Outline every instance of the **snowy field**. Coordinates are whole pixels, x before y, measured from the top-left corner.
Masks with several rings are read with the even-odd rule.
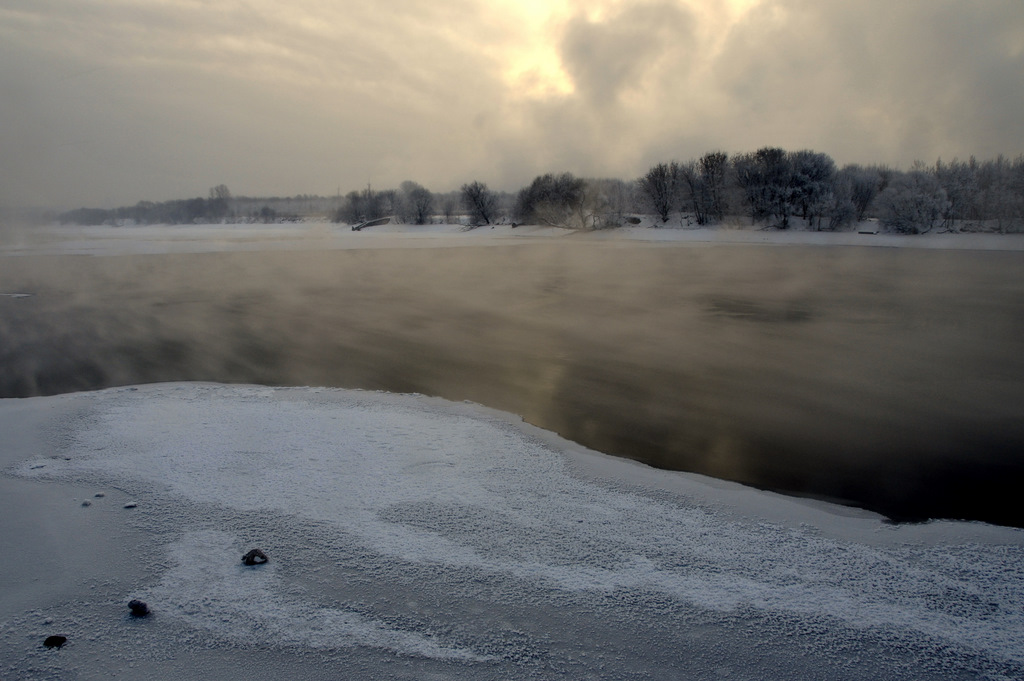
[[[777,495],[697,475],[662,471],[586,449],[508,415],[473,404],[419,396],[348,390],[168,383],[0,402],[0,679],[343,678],[406,679],[1024,679],[1024,530],[952,521],[897,526],[865,511]],[[611,234],[576,235],[538,228],[453,231],[445,226],[409,235],[397,229],[351,233],[326,225],[55,229],[3,242],[3,255],[194,253],[224,250],[329,248],[503,243],[558,239],[823,240],[851,240],[868,245],[904,245],[888,236],[632,230]],[[911,244],[931,248],[1023,248],[1017,238],[936,235]],[[270,562],[247,568],[239,558],[258,546]],[[134,598],[148,602],[151,615],[132,619],[126,604]],[[60,649],[42,646],[51,634],[68,638]]]

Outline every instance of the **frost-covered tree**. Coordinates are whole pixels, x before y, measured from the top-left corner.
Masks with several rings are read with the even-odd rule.
[[[978,169],[976,178],[977,186],[974,211],[980,220],[988,221],[998,232],[1021,231],[1024,227],[1024,155],[1011,160],[1001,155],[994,159],[981,163]]]
[[[968,162],[964,163],[955,158],[949,163],[943,163],[941,159],[937,160],[933,172],[940,185],[945,190],[948,201],[948,206],[943,216],[943,226],[948,229],[955,229],[958,222],[978,217],[974,210],[976,206],[978,189],[977,184],[978,163],[972,156]]]
[[[487,185],[477,181],[465,184],[461,188],[461,198],[464,209],[469,213],[471,221],[475,224],[491,224],[497,216],[498,204],[496,195],[488,189]]]
[[[588,227],[594,229],[607,228],[621,226],[627,212],[631,211],[634,200],[632,186],[620,179],[613,179],[609,178],[588,180],[586,190],[587,196],[586,201],[589,220]]]
[[[922,169],[916,169],[895,177],[879,198],[881,212],[880,221],[885,227],[899,233],[912,234],[926,233],[941,221],[949,206],[949,201],[945,191],[932,173]]]
[[[832,187],[827,203],[825,214],[828,218],[828,229],[834,231],[842,229],[854,222],[857,217],[857,206],[854,200],[854,182],[853,175],[844,169],[838,172],[833,180]]]
[[[803,150],[790,153],[791,175],[791,186],[790,201],[794,209],[810,224],[817,218],[820,227],[820,219],[832,202],[833,185],[836,172],[835,163],[829,155],[808,150]]]
[[[864,167],[854,164],[847,164],[840,172],[839,176],[849,182],[850,198],[856,210],[855,220],[859,222],[864,220],[867,216],[868,211],[883,186],[883,177],[877,167]]]
[[[766,147],[752,153],[738,155],[733,158],[733,166],[737,183],[743,192],[752,220],[777,218],[779,228],[787,230],[792,212],[791,200],[793,191],[792,181],[793,173],[790,155],[781,148],[773,147]]]
[[[1015,197],[1012,188],[1012,163],[1001,154],[996,159],[984,162],[979,167],[977,175],[977,193],[975,199],[975,211],[980,220],[995,222],[995,229],[1001,233],[1007,231],[1007,227],[1012,224],[1015,214],[1021,217],[1021,211],[1015,209],[1021,197]]]

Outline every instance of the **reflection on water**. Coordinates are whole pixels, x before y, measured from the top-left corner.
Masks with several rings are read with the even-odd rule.
[[[1014,501],[1024,477],[1024,287],[1022,253],[725,245],[657,246],[564,242],[490,247],[101,257],[10,257],[2,259],[0,290],[34,294],[26,298],[0,297],[0,395],[28,396],[135,383],[187,380],[352,387],[431,394],[505,409],[587,446],[669,468],[695,471],[765,487],[856,503],[900,518],[961,517],[1024,525],[1024,513]]]

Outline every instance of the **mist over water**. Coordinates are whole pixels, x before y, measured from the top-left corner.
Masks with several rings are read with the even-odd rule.
[[[239,252],[124,256],[25,256],[0,258],[0,292],[30,292],[30,298],[0,297],[0,397],[25,397],[130,384],[184,380],[380,389],[470,400],[521,415],[528,421],[601,451],[773,489],[860,505],[900,519],[967,518],[1024,526],[1024,512],[1016,502],[1024,476],[1024,253],[728,244],[672,245],[563,239],[556,242],[471,247]]]

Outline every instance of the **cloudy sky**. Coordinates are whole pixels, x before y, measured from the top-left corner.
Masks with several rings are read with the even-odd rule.
[[[840,163],[875,162],[906,167],[912,160],[1024,153],[1024,0],[316,0],[0,0],[0,205],[107,206],[204,195],[221,182],[240,195],[332,194],[366,186],[389,187],[409,178],[441,192],[475,179],[513,191],[540,173],[565,170],[587,176],[635,177],[659,160],[687,160],[709,150],[748,151],[766,145],[828,152]]]

